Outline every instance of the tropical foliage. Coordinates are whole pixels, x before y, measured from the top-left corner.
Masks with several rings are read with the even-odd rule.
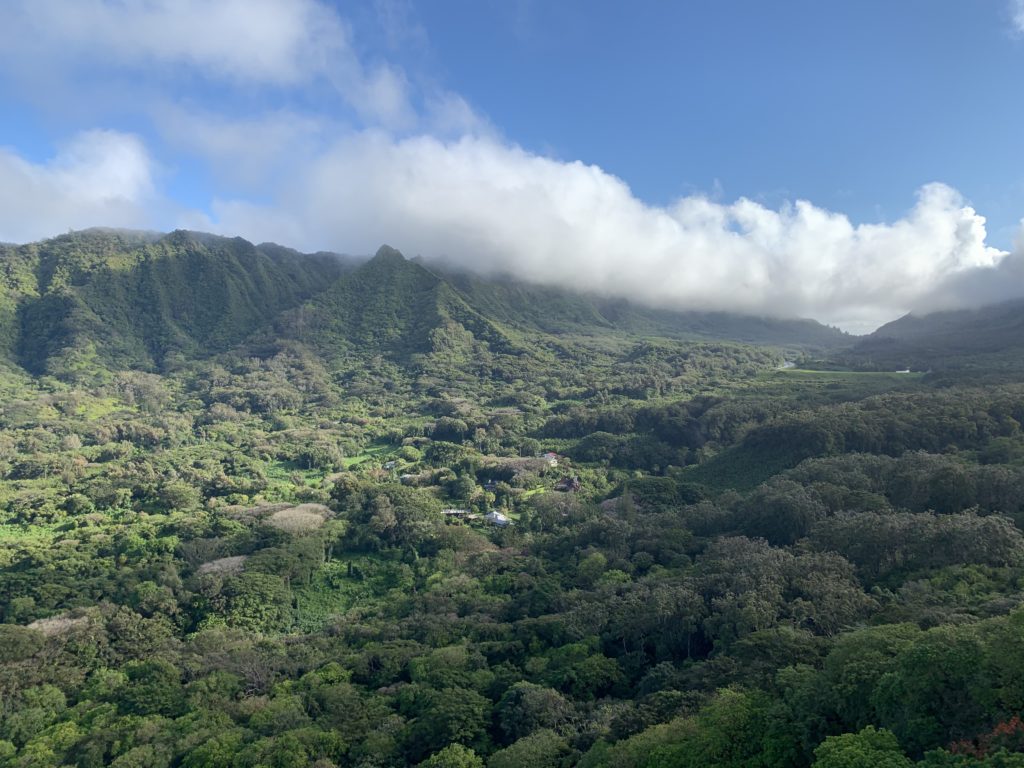
[[[1024,385],[1009,374],[981,383],[930,375],[779,368],[785,358],[825,355],[843,336],[806,323],[770,324],[774,345],[744,345],[765,322],[733,317],[682,315],[618,306],[567,292],[440,274],[386,249],[365,264],[187,233],[158,237],[94,231],[2,251],[0,322],[5,351],[0,383],[0,766],[718,766],[1024,766]]]

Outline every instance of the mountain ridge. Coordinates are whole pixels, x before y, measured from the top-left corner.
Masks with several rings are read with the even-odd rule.
[[[674,311],[505,278],[485,278],[405,256],[386,244],[365,262],[331,253],[304,254],[281,245],[184,230],[164,234],[96,228],[20,246],[0,246],[0,354],[34,375],[70,376],[91,366],[161,370],[192,358],[210,356],[253,342],[299,341],[326,356],[382,354],[413,368],[432,354],[466,361],[496,353],[510,356],[559,354],[560,337],[616,335],[631,338],[657,337],[681,342],[732,341],[800,350],[828,351],[851,344],[851,336],[813,321],[752,317],[723,312]]]
[[[0,249],[5,277],[0,298],[0,332],[8,358],[33,374],[64,373],[87,358],[96,358],[109,367],[159,369],[167,365],[167,356],[200,356],[230,349],[279,312],[316,293],[325,282],[332,282],[343,270],[343,265],[332,258],[307,256],[282,250],[262,251],[241,238],[223,238],[178,230],[155,240],[106,231],[76,233],[33,244]]]
[[[490,312],[515,327],[547,333],[616,331],[638,336],[651,335],[690,341],[724,340],[767,345],[830,349],[851,344],[853,336],[808,318],[777,318],[720,311],[678,310],[650,307],[627,299],[595,295],[555,286],[541,285],[503,276],[484,278],[465,271],[427,263],[434,272],[450,282],[475,305],[486,303]],[[532,310],[528,316],[523,317],[523,306]]]

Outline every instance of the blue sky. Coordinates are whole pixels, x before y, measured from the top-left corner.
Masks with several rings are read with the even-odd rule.
[[[463,0],[334,2],[307,0],[12,0],[0,8],[0,240],[25,241],[93,225],[204,229],[313,249],[369,253],[381,242],[488,273],[498,272],[671,306],[808,315],[861,331],[905,312],[999,299],[1022,291],[1016,243],[1024,210],[1020,83],[1024,68],[1024,4],[1018,0],[604,2]]]
[[[1008,128],[1024,119],[1024,101],[1018,98],[1024,67],[1024,42],[1014,30],[1010,6],[999,1],[872,0],[805,2],[633,3],[596,2],[583,7],[560,3],[485,3],[425,4],[437,12],[419,16],[447,85],[466,97],[515,140],[534,150],[595,163],[626,180],[641,199],[662,203],[692,192],[751,197],[774,204],[803,197],[862,221],[897,218],[909,207],[914,189],[935,180],[957,188],[990,219],[990,235],[1009,248],[1024,208],[1024,133]]]

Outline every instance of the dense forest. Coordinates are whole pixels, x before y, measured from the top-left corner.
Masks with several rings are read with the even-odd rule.
[[[385,248],[366,262],[184,232],[164,236],[90,230],[26,246],[0,246],[0,767],[156,768],[209,766],[651,768],[683,766],[861,768],[1024,767],[1024,362],[1008,355],[982,374],[948,348],[929,347],[928,374],[900,358],[887,367],[848,363],[868,347],[815,322],[651,310],[565,291],[448,273]],[[936,338],[963,339],[943,316]]]

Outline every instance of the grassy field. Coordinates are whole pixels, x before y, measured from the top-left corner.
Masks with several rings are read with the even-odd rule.
[[[767,372],[751,380],[745,390],[738,390],[733,393],[738,396],[775,397],[804,401],[809,405],[815,405],[861,399],[891,391],[913,389],[922,386],[925,373],[874,372],[819,370],[792,368]]]
[[[344,468],[349,469],[370,460],[377,459],[382,459],[386,456],[394,452],[395,448],[393,444],[385,442],[377,442],[365,447],[362,452],[354,456],[344,458]]]

